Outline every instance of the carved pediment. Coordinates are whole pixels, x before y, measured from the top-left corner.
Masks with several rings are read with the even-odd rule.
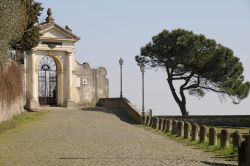
[[[40,24],[39,27],[41,29],[40,33],[43,35],[40,37],[42,41],[47,39],[52,40],[56,40],[61,41],[63,40],[76,41],[80,40],[80,37],[77,36],[70,31],[65,29],[53,22],[51,23]]]

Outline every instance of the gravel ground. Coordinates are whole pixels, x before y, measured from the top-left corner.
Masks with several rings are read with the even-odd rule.
[[[116,110],[100,108],[92,109],[79,109],[51,108],[51,110],[48,114],[36,121],[8,131],[0,136],[0,166],[82,166],[86,165],[91,166],[99,165],[134,166],[151,166],[155,165],[178,166],[191,166],[210,165],[221,166],[230,165],[235,163],[226,162],[217,158],[212,157],[211,155],[184,145],[179,144],[162,136],[146,130],[142,128],[129,123],[124,116],[118,115]]]

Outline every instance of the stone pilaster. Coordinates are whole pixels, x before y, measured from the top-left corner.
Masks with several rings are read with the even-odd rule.
[[[26,105],[27,109],[34,111],[39,106],[38,97],[37,80],[39,79],[35,76],[37,75],[36,72],[37,72],[35,59],[35,55],[36,54],[32,53],[29,58],[30,66],[28,74],[29,74],[28,79],[29,77],[29,81],[28,83],[29,87],[27,93],[27,101]]]
[[[67,52],[66,59],[66,70],[67,86],[67,101],[66,105],[67,107],[71,107],[75,105],[74,100],[73,102],[72,89],[72,69],[73,71],[72,66],[73,61],[72,59],[73,53],[71,52]]]
[[[57,105],[59,106],[63,106],[64,104],[64,95],[63,84],[63,80],[64,76],[63,75],[63,71],[57,71]]]

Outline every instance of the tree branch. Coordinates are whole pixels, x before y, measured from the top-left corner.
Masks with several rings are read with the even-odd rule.
[[[186,105],[186,100],[184,92],[184,88],[188,83],[194,74],[194,73],[191,72],[189,76],[185,77],[182,78],[186,81],[185,82],[184,84],[180,86],[180,88],[179,92],[181,97],[181,101],[183,105]]]
[[[197,83],[195,84],[193,84],[187,87],[183,87],[183,90],[191,89],[199,87],[200,83],[200,76],[198,76],[197,79]]]
[[[172,77],[172,80],[185,80],[189,77]]]
[[[213,91],[214,92],[221,93],[223,93],[228,94],[226,92],[222,90],[217,90],[209,87],[197,86],[200,88]]]
[[[170,72],[171,76],[175,76],[173,74],[175,69],[176,68],[172,68]]]
[[[182,102],[185,106],[186,104],[186,100],[183,88],[180,87],[180,92],[179,92],[182,99]]]
[[[207,90],[210,90],[217,93],[223,93],[227,94],[225,91],[221,90],[217,90],[213,88],[209,87],[200,86],[198,82],[197,84],[193,84],[187,87],[183,88],[183,90],[185,90],[199,88]]]
[[[189,76],[186,77],[185,82],[184,84],[179,87],[184,90],[184,88],[189,82],[192,77],[193,77],[194,73],[192,71]]]
[[[184,73],[188,73],[186,71],[181,73],[176,74],[172,74],[172,76],[180,76],[186,74]]]
[[[167,74],[168,76],[168,80],[170,76],[170,71],[168,67],[166,67]]]
[[[168,74],[168,79],[167,79],[170,89],[175,100],[180,106],[181,102],[181,101],[176,93],[175,88],[172,81],[173,81],[172,78],[171,72],[169,68],[167,67],[166,66],[167,76]]]

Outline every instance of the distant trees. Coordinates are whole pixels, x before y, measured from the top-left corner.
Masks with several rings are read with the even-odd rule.
[[[203,97],[206,91],[210,91],[230,97],[235,105],[243,99],[247,97],[249,93],[250,86],[250,82],[244,82],[243,69],[242,63],[239,60],[239,58],[235,57],[232,50],[216,43],[216,41],[207,38],[203,35],[199,35],[195,34],[191,31],[180,29],[171,31],[165,30],[152,38],[152,41],[141,48],[141,54],[135,57],[138,64],[143,63],[150,68],[165,68],[167,75],[167,81],[173,96],[181,111],[182,115],[188,115],[186,107],[186,99],[185,92],[189,92],[190,95],[194,95],[199,97]],[[178,81],[180,85],[177,90],[175,83]]]

